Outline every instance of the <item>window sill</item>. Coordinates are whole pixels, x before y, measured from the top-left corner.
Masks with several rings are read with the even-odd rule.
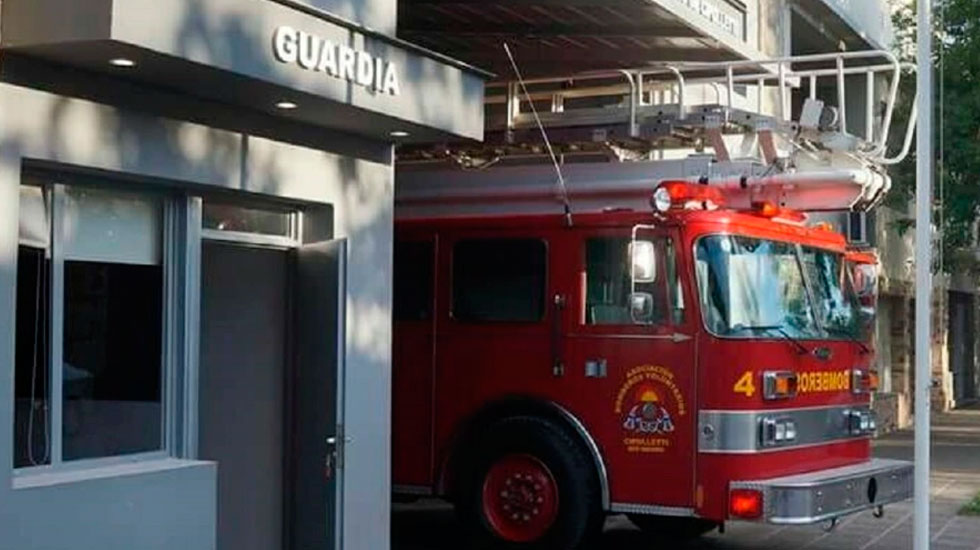
[[[67,469],[55,471],[31,472],[17,473],[12,480],[13,490],[36,488],[87,481],[153,473],[212,464],[206,461],[177,459],[173,458],[159,458],[97,466]]]

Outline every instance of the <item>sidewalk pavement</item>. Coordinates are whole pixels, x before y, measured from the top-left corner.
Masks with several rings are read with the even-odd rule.
[[[659,543],[652,537],[639,531],[623,516],[610,516],[601,541],[596,546],[596,550],[648,550],[682,548],[696,550],[909,550],[912,546],[912,502],[905,502],[886,507],[885,516],[878,520],[868,511],[847,517],[833,531],[825,532],[820,526],[780,527],[739,522],[728,523],[725,534],[714,532],[683,545]],[[933,415],[931,532],[933,550],[980,550],[980,517],[957,516],[959,508],[980,491],[980,408]],[[392,550],[457,550],[462,540],[453,521],[450,507],[435,501],[424,501],[409,505],[395,505],[393,515]],[[913,456],[913,435],[910,430],[886,435],[875,442],[875,456],[911,460]]]

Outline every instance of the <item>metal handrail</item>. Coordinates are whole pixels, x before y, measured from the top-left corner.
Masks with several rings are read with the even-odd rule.
[[[836,76],[838,112],[841,131],[847,133],[846,76],[867,74],[869,112],[873,107],[874,75],[884,72],[891,73],[886,105],[879,136],[875,139],[872,125],[866,123],[864,140],[871,147],[861,153],[871,159],[891,162],[904,155],[887,159],[887,141],[891,128],[903,66],[892,52],[881,50],[864,50],[860,51],[778,57],[769,59],[716,62],[661,62],[638,68],[607,71],[590,71],[570,76],[530,79],[525,82],[531,85],[572,81],[624,78],[628,83],[623,89],[610,84],[599,87],[597,95],[629,95],[630,129],[639,128],[640,107],[654,105],[645,99],[650,77],[666,76],[675,82],[681,118],[686,115],[688,106],[684,91],[692,85],[712,85],[715,89],[718,102],[721,105],[720,86],[727,88],[727,107],[734,110],[735,83],[754,82],[759,89],[759,110],[762,110],[763,89],[774,80],[779,90],[778,117],[783,120],[789,120],[789,101],[787,87],[800,85],[801,80],[807,80],[810,88],[810,97],[815,99],[817,78]],[[527,100],[586,96],[587,92],[580,90],[531,92]],[[833,62],[833,68],[794,69],[793,64]],[[860,66],[848,66],[848,61],[884,59],[885,63]],[[685,73],[717,71],[720,76],[691,76]],[[736,69],[762,68],[747,74],[736,74]],[[491,97],[487,103],[494,103],[498,101]],[[906,128],[907,136],[914,130]]]

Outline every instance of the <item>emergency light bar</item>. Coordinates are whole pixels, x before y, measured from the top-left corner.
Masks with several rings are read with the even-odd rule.
[[[726,188],[699,183],[672,180],[662,182],[656,189],[651,198],[651,204],[656,211],[663,213],[673,210],[694,209],[713,210],[724,207],[729,205],[728,196],[730,192]],[[775,219],[797,225],[804,225],[807,216],[801,212],[781,207],[769,200],[758,200],[750,203],[748,208],[736,209],[750,212],[765,218]]]
[[[711,210],[724,206],[725,200],[719,188],[682,181],[665,181],[658,186],[653,195],[651,202],[655,209],[661,212],[666,212],[671,209],[700,208]]]

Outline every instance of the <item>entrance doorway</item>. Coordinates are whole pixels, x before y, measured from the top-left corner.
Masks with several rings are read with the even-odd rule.
[[[199,395],[198,399],[199,457],[218,463],[217,512],[217,550],[266,550],[275,549],[332,550],[339,547],[339,490],[342,485],[342,435],[338,438],[338,374],[343,364],[344,305],[344,241],[326,241],[287,249],[205,240],[201,254],[201,311]]]
[[[284,539],[283,514],[285,499],[285,442],[287,359],[287,320],[289,316],[288,270],[289,256],[287,251],[206,242],[202,248],[201,323],[201,350],[199,392],[199,451],[201,458],[218,462],[217,550],[262,550],[280,548]]]

